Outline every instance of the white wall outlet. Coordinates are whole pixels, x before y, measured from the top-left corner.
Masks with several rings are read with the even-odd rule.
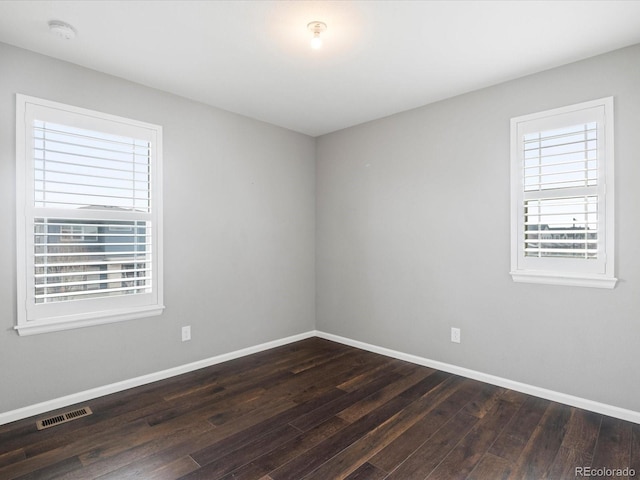
[[[190,326],[183,326],[182,329],[182,342],[191,340],[191,331]]]
[[[461,343],[461,332],[460,328],[452,327],[451,330],[451,342],[456,343]]]

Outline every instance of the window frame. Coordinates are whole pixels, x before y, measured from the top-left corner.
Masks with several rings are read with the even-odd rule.
[[[17,318],[14,328],[20,336],[44,333],[160,315],[164,309],[163,292],[162,189],[162,126],[20,94],[16,94],[16,162]],[[142,135],[152,144],[150,159],[150,188],[154,197],[149,216],[151,223],[151,263],[153,271],[150,293],[146,293],[37,304],[35,298],[33,262],[34,242],[34,225],[36,218],[42,217],[43,208],[36,209],[33,194],[34,190],[33,121],[37,119],[95,131],[133,137],[137,133]],[[97,209],[79,212],[76,208],[68,218],[84,218],[90,221],[104,221],[122,219],[122,213]],[[51,214],[47,213],[46,218],[57,218],[62,210],[51,208]]]
[[[516,117],[511,119],[511,274],[513,281],[518,282],[604,288],[613,289],[618,281],[615,277],[614,168],[614,97],[606,97],[600,99]],[[598,120],[598,184],[596,189],[598,218],[598,260],[573,258],[543,258],[525,257],[524,252],[524,204],[525,200],[523,139],[525,134],[546,131]],[[562,187],[554,193],[553,189],[545,190],[549,195],[538,194],[540,200],[557,198],[560,189],[563,197],[573,189],[576,196],[584,196],[585,187]]]

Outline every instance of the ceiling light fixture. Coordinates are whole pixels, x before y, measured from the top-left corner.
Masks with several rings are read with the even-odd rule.
[[[324,22],[316,21],[308,23],[307,28],[313,33],[313,37],[311,41],[311,47],[314,49],[318,49],[322,47],[322,40],[319,35],[327,29],[327,25]]]
[[[71,40],[75,38],[77,34],[76,30],[68,23],[56,20],[53,20],[48,22],[49,29],[51,33],[63,39],[67,40]]]

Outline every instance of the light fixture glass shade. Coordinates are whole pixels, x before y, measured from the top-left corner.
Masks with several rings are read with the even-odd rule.
[[[310,43],[312,49],[320,49],[322,46],[322,40],[319,36],[319,35],[313,37]]]
[[[310,44],[312,49],[318,49],[322,47],[322,40],[320,36],[322,32],[326,31],[327,25],[323,22],[317,21],[313,21],[315,22],[310,22],[307,26],[308,30],[313,33],[313,37]]]

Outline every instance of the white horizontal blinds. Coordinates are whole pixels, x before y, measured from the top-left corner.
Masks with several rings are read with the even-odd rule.
[[[151,292],[151,236],[147,234],[149,227],[146,221],[98,221],[36,218],[34,225],[34,252],[35,304],[61,301]]]
[[[152,206],[151,191],[151,146],[149,141],[130,138],[37,120],[33,124],[33,205],[35,213],[33,234],[34,298],[36,304],[148,293],[152,291],[152,225],[149,215]]]
[[[545,190],[570,187],[590,186],[597,185],[598,168],[597,155],[598,150],[597,123],[592,123],[577,125],[566,128],[528,134],[524,138],[524,185],[525,191]]]
[[[524,233],[524,255],[528,257],[549,257],[598,259],[599,214],[598,209],[598,126],[596,122],[578,124],[563,128],[525,134],[523,139]]]
[[[525,232],[525,246],[524,251],[526,256],[580,258],[596,259],[598,251],[598,196],[585,196],[583,197],[566,197],[532,200],[525,201],[525,220],[524,224]]]
[[[129,138],[36,120],[33,127],[34,147],[34,202],[36,207],[79,208],[85,206],[98,206],[150,212],[150,145],[148,141]]]

